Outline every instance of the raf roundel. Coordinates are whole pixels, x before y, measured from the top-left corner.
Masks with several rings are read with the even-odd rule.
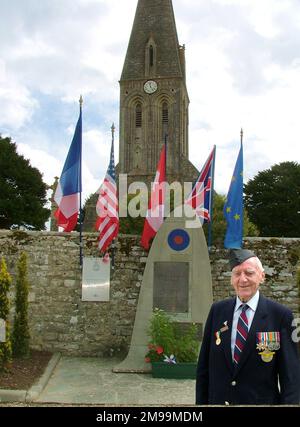
[[[168,237],[168,241],[169,247],[173,250],[177,251],[177,252],[185,250],[189,245],[190,243],[190,237],[188,233],[185,230],[181,229],[175,229],[170,233]]]

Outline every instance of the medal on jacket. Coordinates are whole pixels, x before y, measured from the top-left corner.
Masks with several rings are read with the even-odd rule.
[[[222,333],[228,330],[229,328],[227,324],[229,322],[225,321],[223,325],[224,325],[219,331],[215,332],[216,340],[216,344],[218,347],[221,343],[221,333]]]
[[[259,356],[260,354],[263,361],[264,362],[268,363],[272,361],[273,359],[273,355],[274,357],[275,352],[272,352],[266,349],[264,351],[259,353]]]
[[[259,354],[264,362],[268,363],[271,362],[276,351],[280,349],[280,332],[260,332],[256,334],[257,338],[257,349],[260,350]]]

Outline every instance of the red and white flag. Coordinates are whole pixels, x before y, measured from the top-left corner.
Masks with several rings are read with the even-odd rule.
[[[141,240],[141,244],[145,249],[149,249],[151,239],[153,239],[164,220],[165,196],[166,172],[166,145],[165,143],[160,156],[160,158],[154,182],[152,186],[151,197],[149,202],[148,209],[145,221]]]
[[[115,175],[114,152],[114,144],[112,140],[110,160],[109,166],[105,177],[104,181],[98,191],[99,196],[96,207],[98,218],[95,225],[96,230],[99,231],[98,246],[100,252],[105,252],[111,243],[113,239],[117,237],[119,228],[118,204],[116,178]]]

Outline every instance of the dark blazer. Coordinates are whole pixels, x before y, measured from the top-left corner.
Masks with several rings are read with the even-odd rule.
[[[262,405],[275,404],[298,404],[300,400],[300,366],[297,345],[291,340],[293,315],[289,309],[260,295],[258,304],[239,365],[235,368],[232,361],[231,346],[231,330],[236,298],[225,300],[212,305],[206,324],[198,362],[196,385],[196,404],[216,404],[220,405],[237,404],[241,405],[252,404]],[[280,349],[276,351],[272,361],[267,363],[263,361],[256,347],[256,332],[275,332],[280,331]],[[221,345],[216,345],[215,333],[223,327],[227,320],[229,329],[221,334]],[[278,385],[279,378],[280,390]]]

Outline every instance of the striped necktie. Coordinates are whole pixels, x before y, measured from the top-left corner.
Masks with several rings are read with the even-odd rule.
[[[247,339],[248,333],[248,320],[246,314],[247,308],[248,310],[248,304],[244,304],[239,307],[242,307],[242,310],[238,320],[236,338],[234,350],[234,354],[233,361],[236,367],[238,364]]]

